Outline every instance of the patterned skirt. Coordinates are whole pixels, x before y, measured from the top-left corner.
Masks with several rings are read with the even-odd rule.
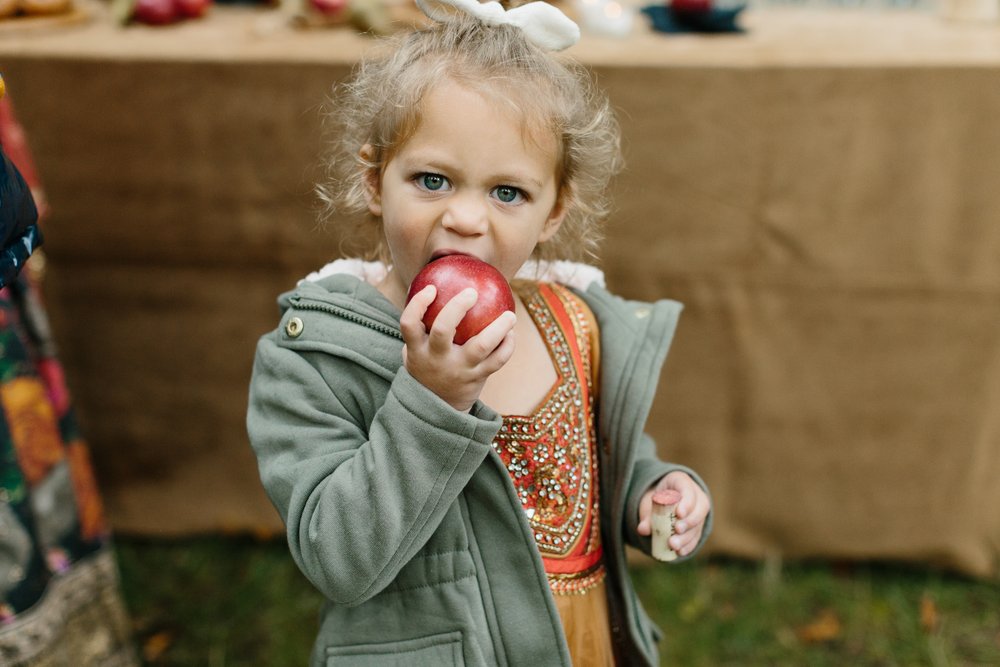
[[[38,292],[29,277],[32,259],[17,281],[0,290],[0,512],[0,664],[40,666],[129,666],[138,664],[131,640],[129,622],[120,593],[117,570],[86,444],[80,435]]]

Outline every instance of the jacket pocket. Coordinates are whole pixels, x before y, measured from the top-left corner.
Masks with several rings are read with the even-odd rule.
[[[461,632],[456,631],[419,638],[389,642],[332,647],[326,648],[326,667],[437,667],[464,666]]]

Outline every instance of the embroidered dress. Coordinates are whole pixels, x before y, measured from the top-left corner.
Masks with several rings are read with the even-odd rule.
[[[545,399],[531,415],[504,415],[502,428],[492,444],[507,468],[529,521],[555,598],[575,666],[614,664],[604,584],[605,573],[600,535],[597,443],[594,422],[594,383],[596,356],[593,318],[585,304],[566,288],[556,284],[517,283],[515,287],[547,346],[558,377]]]

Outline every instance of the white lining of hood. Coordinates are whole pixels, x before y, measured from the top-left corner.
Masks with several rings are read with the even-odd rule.
[[[606,288],[604,272],[598,268],[587,264],[562,260],[547,262],[539,262],[529,259],[516,274],[516,278],[558,283],[582,290],[595,283]],[[351,275],[374,286],[382,282],[388,273],[386,265],[378,261],[365,261],[358,258],[343,258],[332,261],[316,271],[310,273],[298,283],[314,282],[335,274],[346,274]]]

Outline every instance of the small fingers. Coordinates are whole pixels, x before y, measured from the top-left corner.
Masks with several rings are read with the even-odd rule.
[[[681,494],[681,499],[677,506],[676,513],[678,519],[689,518],[696,507],[699,495],[703,495],[701,489],[688,474],[681,471],[674,471],[663,477],[658,487],[676,490]]]
[[[704,530],[704,522],[710,510],[710,502],[704,491],[692,481],[693,488],[688,501],[685,505],[687,511],[682,515],[679,508],[677,521],[675,525],[675,534],[670,541],[672,548],[681,555],[689,555],[696,547]]]
[[[439,312],[429,332],[431,348],[440,351],[449,349],[453,342],[457,328],[466,314],[475,304],[478,299],[478,294],[473,288],[466,288],[453,297]]]
[[[678,507],[677,515],[678,519],[678,525],[681,531],[687,530],[688,527],[697,526],[703,523],[710,509],[710,503],[707,496],[701,488],[694,484],[693,489],[684,497]]]
[[[480,370],[487,375],[491,375],[499,370],[508,362],[513,355],[516,344],[516,337],[514,331],[509,331],[504,337],[499,344],[479,366]]]
[[[466,342],[464,348],[474,356],[480,358],[491,356],[505,340],[516,324],[516,317],[512,311],[505,311],[481,331]]]
[[[649,536],[652,532],[651,520],[652,508],[652,499],[655,491],[650,490],[645,493],[640,500],[639,509],[639,522],[636,529],[638,534],[642,536]]]
[[[704,523],[710,509],[710,500],[705,492],[690,475],[682,471],[674,471],[661,478],[656,486],[656,490],[672,489],[680,493],[681,497],[676,510],[677,521],[674,525],[674,534],[669,541],[671,548],[681,556],[690,555],[697,546],[703,533]]]
[[[700,538],[701,530],[672,535],[669,540],[669,544],[672,549],[681,556],[687,556],[694,550]]]
[[[437,291],[434,285],[428,285],[410,299],[404,308],[400,317],[400,326],[404,341],[418,340],[427,334],[422,320],[428,308],[435,298]]]

